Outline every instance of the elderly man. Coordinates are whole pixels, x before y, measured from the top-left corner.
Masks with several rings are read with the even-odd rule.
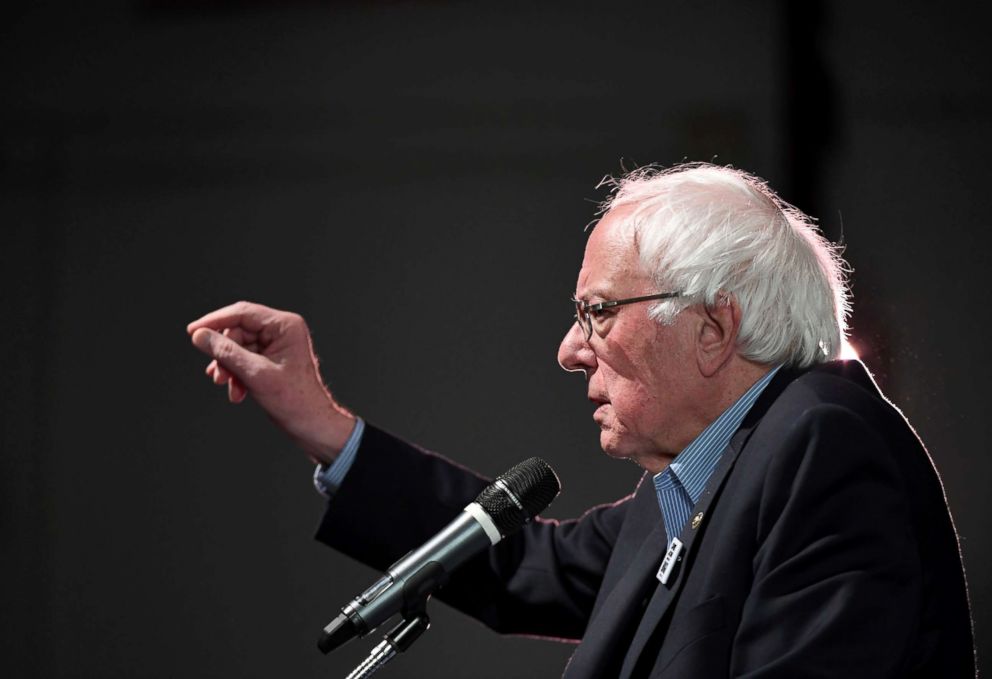
[[[589,239],[575,294],[576,321],[561,343],[558,360],[565,369],[584,373],[605,453],[637,462],[646,472],[633,495],[569,522],[538,521],[464,566],[441,592],[441,598],[499,631],[582,639],[565,672],[566,677],[962,677],[975,675],[969,608],[957,541],[938,478],[923,445],[859,363],[839,361],[847,303],[841,259],[801,213],[780,201],[760,180],[734,169],[690,164],[662,172],[640,171],[621,179]],[[237,403],[249,393],[318,465],[315,482],[331,498],[317,538],[381,570],[442,527],[486,485],[484,479],[367,424],[338,406],[321,382],[304,321],[294,314],[242,302],[206,315],[188,326],[195,346],[213,358],[206,371]],[[390,528],[394,516],[410,517],[402,539]]]

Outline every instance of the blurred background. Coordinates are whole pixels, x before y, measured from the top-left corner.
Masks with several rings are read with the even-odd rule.
[[[968,569],[980,662],[990,651],[989,414],[985,299],[990,255],[992,65],[981,6],[908,2],[479,3],[434,1],[270,2],[133,0],[84,4],[26,3],[5,11],[0,33],[0,191],[3,423],[0,456],[0,674],[6,677],[344,676],[376,643],[370,637],[325,658],[314,646],[319,632],[341,607],[376,574],[310,539],[324,504],[310,484],[311,467],[250,402],[235,408],[203,375],[206,360],[188,344],[185,323],[216,307],[244,298],[302,312],[312,327],[325,377],[341,401],[377,424],[492,475],[530,455],[541,454],[560,472],[565,490],[547,515],[565,518],[630,492],[639,470],[602,455],[580,378],[562,373],[554,361],[558,340],[571,324],[571,294],[602,177],[643,164],[704,160],[750,169],[814,217],[854,265],[853,342],[884,389],[924,439],[943,477]],[[432,630],[379,676],[558,677],[573,647],[495,635],[435,602]]]

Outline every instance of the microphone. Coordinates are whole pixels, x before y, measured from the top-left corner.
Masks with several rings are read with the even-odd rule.
[[[449,574],[469,558],[514,533],[550,504],[560,491],[560,482],[552,468],[542,459],[533,457],[516,465],[498,477],[446,527],[428,541],[393,564],[379,580],[348,604],[336,618],[324,628],[317,645],[325,655],[352,638],[367,635],[396,613],[411,614],[422,610],[427,597],[436,589],[447,582]]]

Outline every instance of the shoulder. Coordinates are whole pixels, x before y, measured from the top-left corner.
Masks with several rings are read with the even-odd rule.
[[[782,480],[799,472],[799,468],[814,461],[828,464],[833,470],[864,471],[865,465],[882,465],[893,475],[895,464],[907,457],[928,461],[922,445],[900,412],[886,399],[862,364],[856,361],[837,361],[801,371],[784,369],[775,378],[749,417],[741,461],[758,475],[769,474]]]
[[[829,365],[783,376],[751,424],[736,463],[732,481],[735,501],[754,510],[754,534],[763,540],[786,534],[803,535],[818,524],[823,530],[810,536],[811,541],[821,534],[840,534],[851,531],[864,513],[892,525],[910,525],[912,480],[901,467],[906,459],[925,459],[925,454],[898,412],[886,401],[863,368],[852,371],[851,366]]]
[[[802,410],[824,405],[830,405],[861,412],[868,416],[881,416],[898,412],[884,396],[868,371],[860,361],[832,361],[801,371],[785,369],[779,397],[770,405],[769,413],[788,411],[793,415]]]
[[[886,439],[897,438],[903,444],[920,443],[900,411],[884,396],[863,364],[858,361],[834,361],[803,370],[783,368],[770,385],[749,416],[749,423],[755,435],[779,436],[802,427],[808,427],[824,420],[844,420],[860,424],[863,429],[873,431]]]

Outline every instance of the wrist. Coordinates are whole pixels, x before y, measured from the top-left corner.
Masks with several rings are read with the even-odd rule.
[[[310,430],[293,437],[296,443],[314,463],[326,466],[331,465],[343,449],[355,427],[357,421],[355,416],[335,403],[319,417],[315,419]]]

